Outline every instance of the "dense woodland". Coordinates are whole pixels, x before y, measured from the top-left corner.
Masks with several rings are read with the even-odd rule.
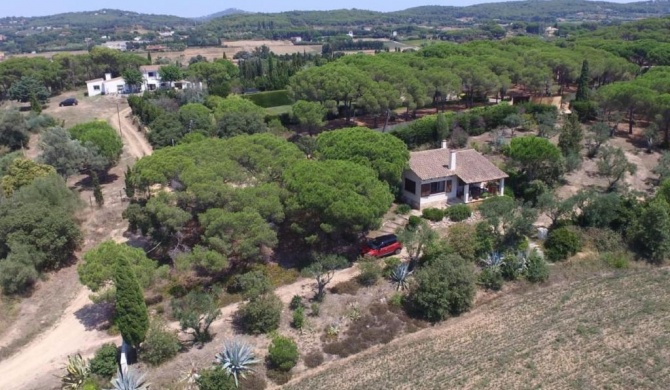
[[[283,305],[273,289],[296,279],[298,272],[316,282],[310,314],[317,319],[320,304],[333,292],[329,285],[335,271],[356,263],[362,274],[350,283],[379,286],[382,274],[394,287],[387,306],[417,321],[439,322],[472,309],[477,289],[500,290],[506,282],[544,283],[549,279],[549,262],[557,264],[588,248],[612,267],[623,268],[633,261],[664,264],[670,256],[670,53],[667,47],[668,19],[652,19],[614,26],[579,25],[559,32],[559,39],[519,36],[506,38],[491,27],[485,40],[469,38],[467,43],[436,43],[411,52],[338,55],[336,45],[322,55],[300,54],[278,56],[265,47],[235,55],[238,65],[226,58],[193,57],[188,63],[168,63],[158,71],[163,79],[203,81],[205,89],[161,90],[127,96],[134,122],[156,151],[128,167],[123,180],[128,203],[123,215],[140,249],[106,240],[84,254],[77,267],[81,282],[94,292],[93,301],[114,306],[111,328],[149,365],[159,365],[192,346],[201,347],[214,338],[208,328],[220,314],[221,302],[244,301],[235,315],[236,331],[249,334],[272,334],[267,363],[268,377],[281,384],[299,358],[297,342],[273,332],[280,328]],[[123,142],[108,123],[95,121],[64,128],[54,119],[40,113],[49,96],[81,86],[84,80],[109,72],[136,86],[139,66],[153,62],[143,56],[97,48],[84,55],[56,55],[52,61],[40,58],[11,58],[0,63],[1,97],[30,105],[30,113],[5,109],[0,117],[0,285],[6,297],[30,293],[42,274],[73,264],[83,239],[77,216],[84,206],[66,184],[68,177],[85,174],[93,189],[97,207],[105,208],[99,182],[121,159]],[[411,151],[438,147],[446,139],[451,148],[475,147],[509,175],[503,196],[486,196],[475,210],[465,205],[423,210],[396,231],[407,255],[382,261],[359,258],[361,240],[379,225],[394,203],[398,214],[408,214],[409,206],[402,203],[400,181]],[[218,369],[201,369],[197,382],[201,389],[232,389],[255,362],[249,345],[231,340],[216,357]],[[381,14],[339,10],[333,13],[283,13],[264,26],[263,15],[227,16],[208,25],[216,29],[223,20],[258,23],[269,32],[293,27],[306,15],[324,25],[337,14],[341,25],[371,23]],[[383,328],[381,317],[372,315],[369,324],[346,332],[326,326],[322,351],[341,358],[388,339],[363,343],[354,333]],[[73,368],[63,381],[88,381],[94,388],[115,374],[116,346],[102,347],[89,364],[71,357],[70,366],[87,366],[81,376]],[[638,168],[614,141],[615,136],[643,142],[640,153],[662,153],[645,192],[626,183]],[[604,184],[559,197],[560,189],[587,161],[596,167],[594,173]],[[511,96],[562,97],[567,107],[530,103],[510,104]],[[302,296],[291,302],[292,327],[300,331],[306,323]],[[39,156],[33,162],[22,154],[32,134],[39,134]],[[662,7],[665,2],[655,2],[614,8],[630,13]],[[189,340],[178,340],[160,318],[176,321]],[[541,215],[547,220],[547,240],[536,240],[535,223]],[[442,237],[430,224],[446,218],[456,223]],[[427,7],[383,17],[408,18],[437,11]],[[529,2],[553,18],[557,2]],[[563,15],[570,15],[582,2],[561,2]],[[523,12],[515,20],[538,22]],[[357,126],[355,120],[367,120],[373,129]],[[279,114],[266,108],[289,107]],[[490,135],[487,141],[471,142],[482,135]],[[465,8],[475,15],[483,6]],[[150,322],[147,305],[157,314]],[[251,87],[265,92],[245,95]],[[467,221],[476,212],[477,222]]]

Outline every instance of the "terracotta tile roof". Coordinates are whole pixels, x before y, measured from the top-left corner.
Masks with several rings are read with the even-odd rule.
[[[435,149],[431,150],[415,152],[410,153],[409,168],[422,180],[428,180],[455,175],[459,177],[464,183],[474,183],[490,181],[508,177],[508,175],[498,168],[485,157],[473,149],[462,150],[456,151],[456,169],[452,170],[449,166],[450,160],[450,151],[447,149]]]
[[[488,159],[473,149],[466,150],[457,151],[456,158],[456,174],[460,179],[466,183],[476,183],[502,179],[508,177],[508,175],[497,167]]]
[[[450,176],[455,173],[449,169],[450,154],[448,149],[431,149],[433,150],[420,151],[410,153],[409,167],[421,180],[428,180],[437,178]],[[458,167],[458,159],[456,164]]]
[[[140,66],[140,71],[145,72],[154,71],[158,71],[161,67],[161,65],[149,65],[145,66]]]

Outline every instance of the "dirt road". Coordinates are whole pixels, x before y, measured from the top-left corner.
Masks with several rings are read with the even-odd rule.
[[[59,375],[67,356],[78,352],[85,356],[90,356],[103,343],[113,341],[120,343],[120,337],[111,337],[104,332],[97,331],[93,325],[99,313],[95,312],[88,297],[91,291],[80,285],[80,289],[64,311],[60,319],[49,329],[23,347],[15,354],[0,362],[0,389],[47,389],[58,385],[58,379],[53,375]],[[120,111],[121,133],[124,145],[123,162],[112,170],[117,176],[116,181],[102,185],[106,199],[112,199],[123,187],[124,178],[123,173],[127,165],[131,165],[138,159],[153,152],[151,147],[142,134],[136,130],[129,118],[130,108]],[[107,206],[103,209],[93,209],[82,227],[85,235],[85,249],[107,239],[123,240],[124,223],[119,214],[125,206],[120,201],[113,205]],[[115,114],[107,119],[115,128],[119,129],[119,116]],[[82,191],[82,198],[87,202],[91,191]],[[10,331],[6,334],[10,336],[15,333]]]

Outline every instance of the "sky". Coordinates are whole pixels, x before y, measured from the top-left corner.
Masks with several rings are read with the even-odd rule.
[[[106,8],[126,10],[143,13],[168,14],[186,17],[204,16],[231,8],[236,8],[251,12],[277,12],[293,10],[320,10],[350,8],[368,9],[378,11],[394,11],[422,5],[460,6],[481,3],[499,2],[504,0],[414,0],[407,1],[393,0],[338,0],[334,1],[314,0],[234,0],[230,1],[200,0],[118,0],[111,1],[93,0],[0,0],[0,17],[15,16],[41,16],[67,12],[90,11]],[[618,3],[632,2],[629,0],[609,0]]]

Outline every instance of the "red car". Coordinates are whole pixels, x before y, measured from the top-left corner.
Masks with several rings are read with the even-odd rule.
[[[366,256],[383,257],[392,254],[399,255],[402,249],[402,244],[398,240],[395,234],[380,236],[369,240],[362,246],[361,255]]]

